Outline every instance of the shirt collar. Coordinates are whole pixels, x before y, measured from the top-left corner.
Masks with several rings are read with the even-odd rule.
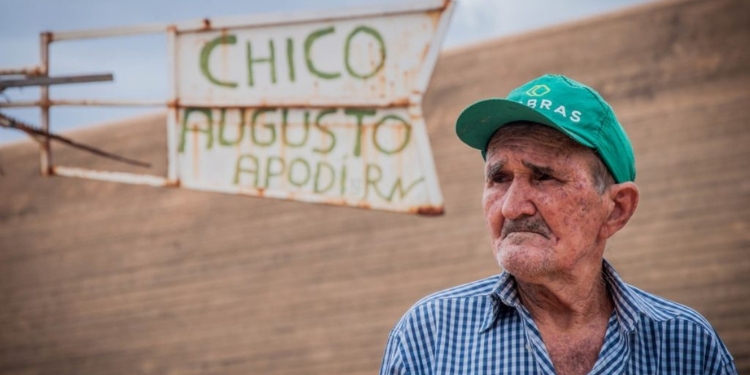
[[[520,307],[520,301],[518,294],[514,277],[504,270],[500,275],[499,279],[493,288],[488,294],[492,303],[490,308],[486,313],[480,332],[485,332],[494,326],[502,310],[514,309]]]
[[[632,332],[636,326],[644,309],[639,297],[635,295],[624,282],[611,264],[607,261],[603,259],[603,276],[615,306],[615,310],[620,326],[628,332]]]
[[[603,259],[603,276],[614,302],[616,315],[621,327],[628,332],[632,332],[636,327],[642,314],[654,320],[661,321],[671,318],[671,312],[657,311],[629,286],[620,277],[613,267],[607,260]],[[492,302],[491,307],[486,313],[480,332],[485,332],[494,326],[501,313],[505,310],[521,308],[521,304],[514,277],[505,271],[503,271],[494,287],[488,294]]]
[[[653,297],[625,283],[620,277],[613,267],[607,260],[603,260],[603,271],[604,277],[615,304],[615,309],[619,321],[621,325],[626,331],[631,332],[635,329],[642,316],[645,316],[650,319],[656,321],[663,321],[671,319],[679,313],[672,309],[659,309],[651,302],[647,299]]]

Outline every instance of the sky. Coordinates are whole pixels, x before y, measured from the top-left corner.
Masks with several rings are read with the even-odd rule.
[[[0,69],[39,64],[39,32],[44,31],[60,31],[156,23],[166,23],[215,17],[367,7],[394,4],[397,0],[279,0],[269,1],[247,0],[133,0],[125,1],[103,0],[0,0]],[[114,82],[51,86],[50,94],[51,99],[147,99],[162,100],[166,98],[168,77],[165,34],[155,34],[80,41],[63,41],[52,44],[50,50],[50,75],[114,73]],[[444,49],[520,33],[596,15],[652,1],[646,0],[457,0],[457,6],[443,45]],[[79,127],[95,125],[157,110],[159,107],[133,108],[70,107],[52,107],[50,116],[51,131],[61,133]],[[9,88],[0,94],[0,102],[38,100],[39,88]],[[2,108],[2,112],[35,125],[39,125],[39,111],[34,108]],[[19,131],[0,128],[0,145],[25,139],[26,135]]]

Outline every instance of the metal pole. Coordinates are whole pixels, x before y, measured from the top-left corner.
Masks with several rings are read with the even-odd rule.
[[[42,68],[39,66],[26,66],[28,67],[14,68],[0,68],[0,76],[5,75],[17,75],[34,76],[38,76],[41,72]]]
[[[167,179],[176,183],[178,177],[176,165],[177,161],[176,129],[179,110],[178,93],[177,68],[177,31],[175,27],[169,27],[167,31],[167,55],[169,82],[169,95],[168,102],[171,104],[168,109],[167,122]]]
[[[98,82],[113,81],[113,74],[92,74],[90,75],[81,75],[52,77],[36,77],[13,79],[3,79],[0,83],[0,90],[10,87],[39,86],[46,86],[60,84]]]
[[[29,124],[27,124],[0,113],[0,127],[15,129],[21,130],[34,137],[37,141],[41,138],[52,139],[63,143],[69,146],[82,150],[107,158],[121,162],[142,167],[150,168],[150,164],[148,163],[120,156],[80,143],[59,135],[43,131]]]
[[[50,32],[42,32],[40,35],[40,52],[42,73],[41,76],[45,77],[49,77],[49,54]],[[50,174],[51,166],[51,160],[50,139],[46,137],[40,145],[40,172],[42,176],[46,176]],[[40,86],[41,116],[41,126],[44,131],[49,133],[49,86]]]
[[[163,100],[108,100],[86,99],[60,99],[56,100],[50,100],[46,103],[50,106],[101,106],[106,107],[129,106],[133,107],[138,106],[168,106],[167,102]],[[41,107],[44,103],[40,100],[38,101],[21,101],[6,103],[0,102],[0,108]]]

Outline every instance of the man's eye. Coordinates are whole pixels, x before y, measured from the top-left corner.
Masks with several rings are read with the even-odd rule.
[[[553,180],[554,178],[550,175],[545,173],[541,173],[537,175],[537,180],[542,181]]]
[[[491,181],[497,183],[507,182],[509,180],[509,176],[507,174],[501,173],[496,173],[491,176]]]

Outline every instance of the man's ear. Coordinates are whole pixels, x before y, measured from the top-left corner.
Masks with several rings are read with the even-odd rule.
[[[639,191],[634,182],[625,182],[624,183],[611,185],[604,194],[612,201],[611,210],[602,228],[602,234],[604,238],[609,238],[625,226],[633,215],[637,207],[639,200]]]

